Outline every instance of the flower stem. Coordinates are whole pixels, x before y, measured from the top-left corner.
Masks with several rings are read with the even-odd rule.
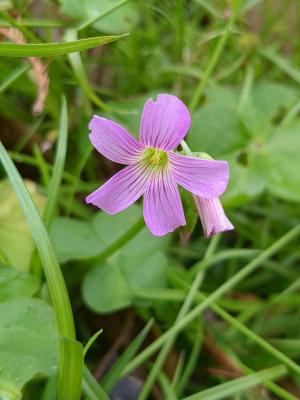
[[[96,257],[99,261],[99,259],[104,259],[106,258],[117,251],[122,247],[140,232],[145,225],[143,217],[142,217],[136,221],[133,225],[131,225],[129,229],[119,238],[103,249],[103,251]]]

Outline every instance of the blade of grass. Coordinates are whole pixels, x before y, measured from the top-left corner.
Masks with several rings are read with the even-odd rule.
[[[99,336],[103,331],[103,329],[98,330],[91,338],[90,336],[90,338],[84,347],[83,354],[85,358],[86,354],[90,348],[92,346]]]
[[[105,104],[101,99],[94,91],[87,78],[80,54],[79,53],[69,54],[69,60],[72,67],[75,75],[83,91],[89,100],[97,106],[107,111],[111,111],[110,107]],[[66,34],[66,38],[69,40],[77,40],[79,31],[89,26],[94,23],[99,21],[103,18],[112,13],[131,0],[122,0],[115,4],[104,12],[86,21],[80,22],[79,25],[72,29],[69,29]]]
[[[102,386],[108,393],[119,379],[124,368],[127,364],[135,355],[141,346],[149,332],[153,324],[153,320],[150,320],[138,335],[134,339],[123,353],[113,365],[101,381]]]
[[[0,94],[2,93],[15,81],[27,71],[31,68],[30,64],[22,64],[16,68],[1,82],[0,87]]]
[[[56,209],[58,199],[59,191],[61,185],[64,168],[67,149],[68,125],[68,114],[66,98],[62,95],[61,105],[61,109],[59,125],[58,132],[58,140],[52,177],[50,183],[48,187],[47,193],[48,197],[43,216],[43,219],[46,229],[49,229],[51,223]]]
[[[153,385],[154,384],[159,372],[161,369],[178,335],[174,334],[165,342],[158,356],[155,361],[147,378],[144,384],[140,395],[139,396],[139,400],[145,400],[148,396]],[[202,281],[204,271],[200,270],[195,278],[191,287],[182,305],[176,318],[174,326],[185,316],[191,307],[194,301],[199,287]],[[209,246],[207,248],[204,258],[205,259],[211,256],[217,244],[219,237],[215,236],[210,242]]]
[[[0,159],[14,189],[18,198],[32,233],[43,266],[47,281],[52,302],[56,317],[59,336],[71,340],[73,344],[76,343],[75,329],[71,306],[67,290],[59,264],[47,232],[37,209],[22,179],[1,141],[0,146]],[[66,353],[62,341],[60,341],[59,374],[60,377],[58,389],[59,391],[58,398],[64,400],[67,398],[71,400],[78,400],[80,396],[81,379],[80,379],[82,367],[79,361],[78,345],[69,346],[68,352],[74,352],[74,357],[63,357]],[[70,379],[74,379],[70,387]],[[77,393],[72,389],[77,388]],[[76,365],[76,371],[72,370]],[[72,363],[72,360],[76,360],[76,362]]]
[[[104,12],[89,19],[85,21],[82,21],[74,28],[79,31],[84,29],[91,25],[92,24],[98,21],[112,13],[130,1],[132,0],[122,0],[120,1],[112,6],[112,7],[108,9]]]
[[[19,22],[13,18],[7,13],[2,11],[0,11],[0,15],[9,25],[9,27],[12,27],[23,33],[23,35],[31,41],[33,42],[37,42],[39,41],[37,37],[28,29],[24,26],[19,25]]]
[[[203,338],[204,335],[203,328],[201,325],[201,321],[199,321],[196,333],[194,337],[194,340],[192,349],[183,372],[176,388],[176,394],[180,399],[183,392],[190,379],[190,378],[194,371],[196,366],[199,354],[201,350],[201,345]]]
[[[98,383],[95,379],[94,377],[86,366],[84,366],[83,373],[83,390],[84,394],[88,397],[89,400],[110,400],[107,394],[106,393]]]
[[[292,229],[260,254],[248,264],[240,270],[227,281],[207,297],[202,303],[197,306],[157,339],[129,363],[123,371],[123,375],[126,375],[140,365],[162,346],[165,341],[169,338],[183,330],[186,326],[198,316],[215,301],[234,287],[238,283],[247,277],[251,273],[255,271],[260,265],[283,248],[285,246],[297,237],[300,233],[300,224]],[[296,371],[300,374],[300,368],[296,363],[291,363]]]
[[[247,67],[245,77],[242,88],[240,97],[238,102],[237,109],[238,113],[240,113],[244,108],[249,98],[253,84],[254,78],[254,71],[251,65]]]
[[[35,133],[36,133],[44,119],[44,115],[42,115],[34,120],[31,125],[29,125],[20,138],[16,144],[15,143],[14,149],[16,152],[20,152],[27,144]]]
[[[34,143],[33,148],[33,154],[36,160],[36,164],[40,173],[40,177],[43,185],[46,189],[49,187],[49,183],[50,179],[48,169],[46,163],[46,162],[40,149],[40,148],[37,143]]]
[[[81,57],[80,53],[76,52],[68,55],[69,60],[74,72],[74,74],[84,93],[88,99],[98,107],[107,111],[111,110],[101,99],[99,96],[94,93],[93,89],[88,80]],[[67,30],[65,37],[68,41],[72,40],[76,40],[78,35],[76,30]]]
[[[251,340],[257,344],[262,348],[272,355],[278,360],[283,363],[288,367],[299,375],[300,375],[300,366],[284,354],[269,343],[254,332],[237,319],[233,317],[219,306],[215,303],[211,303],[210,308],[214,311],[225,320],[241,332]],[[201,293],[198,298],[201,302],[205,301],[208,297]]]
[[[46,383],[45,386],[41,400],[56,400],[57,386],[57,378],[56,376],[52,376],[48,378]]]
[[[84,362],[83,353],[83,347],[81,343],[76,340],[72,338],[66,337],[60,337],[60,354],[61,358],[60,362],[64,370],[60,369],[59,381],[58,390],[58,400],[73,399],[79,400],[81,396],[82,387],[83,369]]]
[[[232,396],[238,393],[246,391],[246,390],[263,383],[267,380],[274,380],[287,374],[287,370],[285,366],[280,365],[274,367],[263,370],[249,375],[245,377],[238,378],[232,381],[227,382],[216,386],[195,394],[191,396],[184,398],[184,400],[216,400],[223,399],[227,397]]]
[[[166,375],[166,374],[161,371],[160,370],[158,377],[159,382],[163,392],[164,398],[170,400],[177,400],[177,398],[173,388],[169,379]]]
[[[271,48],[267,48],[265,49],[260,49],[258,53],[262,56],[267,59],[274,64],[280,69],[286,73],[289,76],[296,82],[300,85],[300,73],[299,69],[298,69],[292,65],[290,63],[286,58],[284,58],[277,53],[272,49]]]
[[[255,343],[260,347],[266,351],[279,361],[284,363],[288,367],[299,373],[300,371],[296,363],[291,360],[265,340],[248,328],[239,320],[228,313],[219,305],[213,302],[210,306],[211,310],[215,313],[230,325],[249,339]],[[267,382],[267,387],[282,399],[287,400],[297,400],[291,394],[279,386],[271,382]],[[182,279],[183,278],[176,273],[176,284],[183,288],[189,288],[189,283]],[[197,301],[202,302],[207,296],[200,292],[198,292],[197,297]],[[248,373],[253,371],[243,365],[243,369]]]
[[[38,165],[37,160],[33,157],[29,155],[20,153],[18,152],[14,152],[10,151],[10,155],[15,162],[17,162],[24,163],[28,165],[37,167]],[[65,171],[63,173],[63,177],[67,182],[72,183],[73,183],[75,179],[73,175]],[[46,163],[47,168],[49,171],[53,171],[53,166],[51,165]]]
[[[218,19],[222,19],[223,17],[222,13],[221,12],[212,2],[208,2],[204,0],[193,0],[202,7],[209,13],[214,17]]]
[[[173,375],[171,385],[173,390],[175,390],[179,382],[180,378],[182,374],[185,358],[185,353],[183,350],[179,355],[178,361]],[[201,325],[200,327],[202,328]],[[197,342],[197,339],[196,340]]]
[[[74,173],[73,175],[74,179],[69,192],[66,202],[66,215],[68,216],[70,213],[73,206],[74,199],[76,192],[78,188],[78,182],[79,184],[81,174],[93,150],[93,146],[89,144],[86,148],[84,152],[79,159],[77,164],[75,167]]]
[[[238,8],[239,0],[234,0],[233,4],[230,17],[226,25],[225,33],[219,38],[211,57],[203,74],[203,78],[199,82],[194,92],[189,108],[191,112],[194,112],[196,108],[200,101],[204,91],[205,86],[216,66],[220,58],[225,45],[229,37],[235,22],[238,16]]]
[[[21,26],[36,28],[54,28],[65,27],[65,21],[60,21],[52,19],[38,19],[32,18],[26,19],[28,18],[23,18],[22,20],[18,20],[18,25]],[[8,27],[11,25],[6,21],[0,18],[0,27]]]
[[[0,56],[13,57],[52,57],[64,55],[70,53],[84,51],[96,47],[101,46],[120,39],[129,35],[127,34],[128,33],[120,35],[114,36],[102,36],[82,39],[74,41],[58,43],[35,44],[30,44],[0,43]]]

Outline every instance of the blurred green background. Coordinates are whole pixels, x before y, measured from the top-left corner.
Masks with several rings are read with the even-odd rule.
[[[300,180],[300,39],[300,3],[296,0],[246,0],[242,1],[202,0],[92,0],[26,1],[0,0],[0,41],[14,43],[48,43],[107,35],[130,34],[111,43],[85,51],[58,56],[55,52],[33,60],[0,53],[0,138],[16,165],[42,215],[64,275],[72,304],[78,340],[84,345],[95,332],[104,329],[85,357],[85,363],[112,399],[182,399],[194,394],[196,399],[300,399],[300,393],[300,299],[299,246],[294,237],[286,240],[285,234],[299,224]],[[162,238],[153,237],[146,228],[140,229],[141,205],[136,204],[117,216],[110,216],[85,205],[84,198],[120,168],[93,151],[88,139],[88,123],[94,113],[115,120],[137,137],[141,110],[146,99],[160,93],[172,93],[181,98],[192,110],[192,126],[186,140],[192,151],[208,152],[213,158],[228,160],[230,167],[230,184],[221,201],[236,230],[209,240],[205,239],[195,211],[190,212],[188,230],[190,235],[188,243],[182,243],[179,231]],[[57,370],[57,334],[48,290],[30,231],[12,187],[3,169],[0,187],[0,399],[55,399],[55,374]],[[192,322],[184,326],[166,354],[166,362],[157,369],[157,379],[148,386],[150,370],[155,372],[157,357],[146,357],[134,368],[129,368],[133,359],[172,326],[195,278],[199,280],[191,306],[201,304],[204,295],[214,295],[220,286],[224,288]],[[51,195],[51,181],[64,114],[68,116],[68,131],[65,163],[58,196],[48,217],[45,211]],[[262,373],[250,386],[231,385],[232,393],[220,385],[255,371],[264,371],[274,367],[266,379]],[[263,251],[279,240],[279,246],[270,254]],[[244,266],[252,262],[248,275],[238,275]],[[62,94],[67,98],[67,112],[62,105]],[[206,390],[219,386],[218,391],[211,394]],[[84,397],[91,398],[84,385]]]

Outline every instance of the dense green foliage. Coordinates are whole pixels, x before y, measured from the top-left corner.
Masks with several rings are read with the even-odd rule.
[[[300,6],[297,0],[88,0],[0,0],[0,158],[2,166],[0,184],[0,400],[157,399],[202,399],[291,400],[300,398],[300,278],[299,267],[300,139],[300,43],[299,38]],[[146,99],[160,93],[174,93],[188,105],[192,114],[192,126],[186,141],[193,152],[208,152],[213,158],[228,160],[230,167],[230,184],[221,201],[236,230],[205,240],[195,208],[184,198],[188,226],[164,237],[153,237],[143,223],[141,201],[116,216],[110,216],[85,204],[84,198],[118,170],[118,166],[94,152],[88,138],[88,122],[95,113],[120,123],[137,137],[141,110]]]

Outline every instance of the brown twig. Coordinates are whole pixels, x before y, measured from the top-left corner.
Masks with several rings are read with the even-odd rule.
[[[49,83],[49,79],[47,71],[47,67],[41,62],[40,58],[36,57],[28,57],[29,60],[35,73],[38,90],[37,96],[32,108],[32,114],[36,115],[40,114],[44,109],[45,102],[48,92]],[[24,37],[22,33],[18,30],[14,28],[0,28],[0,33],[7,38],[13,42],[20,44],[25,44],[26,42]]]

